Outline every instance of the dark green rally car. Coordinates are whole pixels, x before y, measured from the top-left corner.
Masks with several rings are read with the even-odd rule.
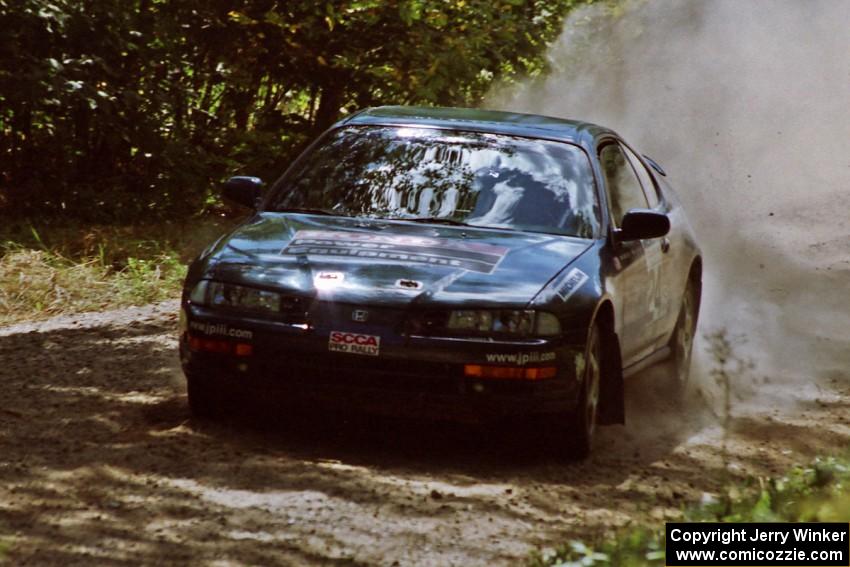
[[[596,424],[624,422],[624,376],[672,356],[670,390],[682,389],[687,376],[701,293],[701,255],[683,211],[661,168],[626,144],[615,132],[592,124],[541,116],[479,110],[385,107],[360,112],[336,124],[315,141],[267,191],[258,178],[234,177],[224,187],[225,196],[255,210],[248,220],[210,246],[190,266],[182,299],[180,352],[193,413],[212,417],[242,397],[258,397],[281,406],[296,402],[442,420],[482,421],[545,414],[579,455],[589,452]]]

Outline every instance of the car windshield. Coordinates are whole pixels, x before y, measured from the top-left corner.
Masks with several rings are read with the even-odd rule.
[[[599,209],[588,159],[582,149],[566,143],[493,134],[425,128],[360,126],[342,128],[330,132],[277,183],[264,208],[273,211],[308,209],[339,215],[439,223],[553,233],[587,238],[594,237],[599,232]]]

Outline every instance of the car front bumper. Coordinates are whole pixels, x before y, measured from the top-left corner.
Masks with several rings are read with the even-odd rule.
[[[381,333],[380,352],[375,356],[330,351],[328,329],[306,328],[272,322],[229,317],[199,306],[185,306],[186,331],[181,332],[181,359],[185,373],[201,384],[227,392],[228,399],[247,398],[276,406],[315,404],[320,406],[394,416],[465,422],[490,421],[512,416],[566,412],[574,408],[578,395],[582,373],[584,345],[566,343],[563,338],[502,341],[406,336],[397,335],[388,330],[366,329],[369,333]],[[465,365],[513,367],[554,366],[558,372],[553,378],[531,380],[479,378],[466,375]],[[237,356],[231,353],[200,352],[190,347],[190,337],[214,337],[218,340],[250,344],[250,355]],[[342,331],[363,330],[360,326],[350,325]]]

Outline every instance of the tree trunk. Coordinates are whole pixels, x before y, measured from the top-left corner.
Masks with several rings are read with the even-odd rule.
[[[344,101],[345,88],[338,84],[332,84],[323,86],[321,92],[319,103],[313,122],[313,127],[316,134],[322,132],[331,126],[338,119],[341,107]]]

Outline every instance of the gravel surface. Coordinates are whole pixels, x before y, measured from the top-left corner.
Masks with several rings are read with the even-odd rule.
[[[659,523],[679,516],[681,506],[717,493],[723,475],[718,420],[697,397],[684,406],[671,405],[653,386],[659,368],[628,382],[629,425],[604,428],[593,456],[585,462],[565,463],[548,457],[531,428],[474,429],[313,413],[313,417],[248,416],[216,424],[190,418],[176,352],[176,302],[62,318],[0,329],[0,541],[12,563],[36,565],[186,564],[222,565],[325,564],[434,565],[516,564],[533,549],[634,524]],[[833,375],[810,392],[794,387],[792,404],[737,404],[730,442],[732,475],[776,474],[793,464],[848,444],[850,437],[850,394],[845,376]]]

